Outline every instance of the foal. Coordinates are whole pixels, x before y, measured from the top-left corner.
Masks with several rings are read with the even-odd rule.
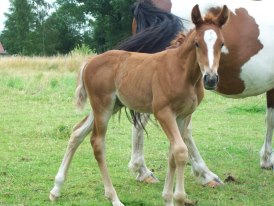
[[[153,54],[148,54],[114,50],[106,52],[90,59],[85,63],[80,72],[80,80],[76,91],[78,105],[82,107],[88,96],[93,110],[93,115],[91,114],[76,126],[72,135],[64,158],[55,179],[55,185],[50,194],[50,199],[54,200],[58,197],[73,154],[87,133],[92,129],[91,143],[103,180],[106,197],[111,201],[113,206],[123,206],[117,195],[108,172],[105,156],[105,137],[109,118],[123,106],[141,112],[154,114],[168,138],[170,143],[168,170],[163,192],[163,196],[166,206],[173,206],[173,197],[176,205],[181,206],[187,201],[184,186],[184,169],[188,160],[188,150],[181,135],[188,123],[188,116],[193,113],[203,97],[204,86],[208,89],[214,89],[218,82],[218,70],[221,48],[224,44],[221,28],[226,22],[228,18],[228,10],[225,5],[218,17],[208,16],[203,20],[197,4],[192,10],[191,16],[195,27],[186,37],[185,41],[180,47]],[[173,180],[176,171],[176,188],[173,196]]]

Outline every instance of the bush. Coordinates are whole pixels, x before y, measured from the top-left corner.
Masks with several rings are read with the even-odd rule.
[[[89,55],[93,53],[92,51],[87,45],[83,44],[81,45],[79,45],[74,48],[70,53],[70,55],[75,56],[82,56]]]

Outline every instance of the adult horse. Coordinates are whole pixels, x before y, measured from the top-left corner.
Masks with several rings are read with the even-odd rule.
[[[187,35],[184,43],[175,49],[170,49],[154,54],[150,54],[113,50],[91,58],[81,68],[78,86],[76,92],[78,105],[82,106],[88,96],[93,112],[76,126],[72,135],[63,161],[68,161],[66,155],[70,156],[76,142],[83,138],[92,127],[91,144],[103,179],[105,194],[114,206],[123,206],[112,184],[108,171],[105,158],[105,138],[108,122],[112,114],[118,111],[124,106],[139,112],[153,113],[159,122],[170,142],[168,169],[163,192],[163,196],[166,206],[172,206],[174,200],[176,205],[181,206],[187,202],[184,186],[184,169],[188,160],[188,150],[181,135],[189,123],[189,117],[202,100],[204,91],[203,86],[208,89],[214,89],[218,82],[218,69],[221,53],[221,49],[224,45],[224,39],[220,28],[227,22],[229,12],[225,5],[218,13],[208,13],[204,19],[201,16],[198,4],[192,8],[191,18],[195,26]],[[50,198],[54,201],[60,194],[60,189],[64,177],[59,178],[57,174],[54,187],[50,193]],[[173,180],[176,171],[176,188],[173,196]]]
[[[274,43],[274,24],[271,18],[267,19],[262,18],[261,13],[264,12],[271,15],[270,7],[271,9],[270,1],[261,1],[241,0],[237,1],[231,0],[220,1],[192,0],[187,0],[181,1],[173,0],[172,12],[181,16],[185,19],[190,19],[187,12],[193,4],[199,3],[202,12],[219,5],[226,4],[231,11],[230,19],[223,29],[226,45],[221,58],[219,72],[219,82],[215,92],[229,98],[243,98],[260,94],[266,93],[267,102],[266,121],[266,131],[265,140],[260,152],[260,166],[264,169],[270,169],[274,167],[274,154],[272,151],[272,140],[274,124],[274,56],[272,50]],[[132,169],[138,173],[138,180],[143,181],[155,182],[157,180],[146,166],[143,154],[143,127],[137,126],[133,133],[133,148],[131,160],[129,164]],[[211,186],[219,185],[221,182],[217,175],[210,171],[206,165],[194,143],[191,132],[191,126],[186,131],[185,135],[188,136],[191,141],[188,146],[190,159],[194,173],[201,183]],[[145,126],[147,118],[143,115],[142,120],[142,125]],[[145,15],[143,20],[136,18],[136,21],[145,21]],[[192,27],[192,24],[183,24],[186,26]],[[176,42],[180,44],[182,41]]]

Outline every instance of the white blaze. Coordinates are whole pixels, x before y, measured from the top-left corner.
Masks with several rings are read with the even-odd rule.
[[[204,34],[204,39],[207,46],[208,54],[209,67],[212,68],[214,61],[214,45],[217,39],[217,35],[214,30],[210,29],[211,30],[206,30]]]

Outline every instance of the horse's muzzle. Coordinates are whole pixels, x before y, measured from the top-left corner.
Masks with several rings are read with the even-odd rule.
[[[205,74],[203,78],[204,82],[204,85],[205,89],[210,90],[214,90],[217,86],[219,79],[218,75],[216,74],[210,75],[212,74]]]

